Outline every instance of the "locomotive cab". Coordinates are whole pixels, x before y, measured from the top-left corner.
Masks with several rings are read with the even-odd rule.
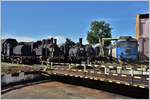
[[[124,38],[120,38],[117,43],[117,49],[116,47],[117,55],[118,60],[130,62],[133,61],[137,61],[138,59],[138,45],[137,40],[131,37],[128,37]]]

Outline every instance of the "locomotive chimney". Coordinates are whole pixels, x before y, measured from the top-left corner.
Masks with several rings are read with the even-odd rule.
[[[45,44],[45,40],[43,38],[42,42],[43,46]]]
[[[57,39],[54,39],[54,44],[57,44]]]
[[[53,38],[51,38],[51,44],[55,43],[53,42]]]
[[[47,40],[48,42],[49,45],[51,42],[51,40],[50,39]]]
[[[82,44],[82,38],[79,38],[79,43]]]

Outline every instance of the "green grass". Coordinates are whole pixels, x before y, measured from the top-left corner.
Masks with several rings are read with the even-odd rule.
[[[6,72],[20,68],[27,67],[30,65],[20,64],[15,64],[3,62],[1,64],[1,72]]]
[[[20,64],[15,64],[3,62],[1,63],[1,67],[23,67],[28,66],[30,65]]]

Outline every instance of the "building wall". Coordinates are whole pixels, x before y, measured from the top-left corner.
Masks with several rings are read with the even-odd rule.
[[[140,38],[138,41],[139,45],[139,50],[141,60],[142,59],[149,58],[149,38]]]
[[[140,23],[141,35],[142,38],[146,38],[149,37],[149,19],[140,19]]]
[[[139,46],[139,55],[140,53],[139,58],[142,60],[148,58],[149,58],[149,18],[140,18],[141,15],[137,15],[136,22],[136,39],[138,40]]]

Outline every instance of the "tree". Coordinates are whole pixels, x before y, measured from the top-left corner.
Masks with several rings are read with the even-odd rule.
[[[107,23],[104,21],[93,21],[90,26],[91,27],[87,34],[88,34],[87,37],[87,39],[90,44],[94,44],[99,43],[99,39],[106,38],[111,38],[111,32],[112,28],[111,28],[109,23]],[[104,46],[108,46],[111,42],[109,41],[105,41],[104,44]]]

